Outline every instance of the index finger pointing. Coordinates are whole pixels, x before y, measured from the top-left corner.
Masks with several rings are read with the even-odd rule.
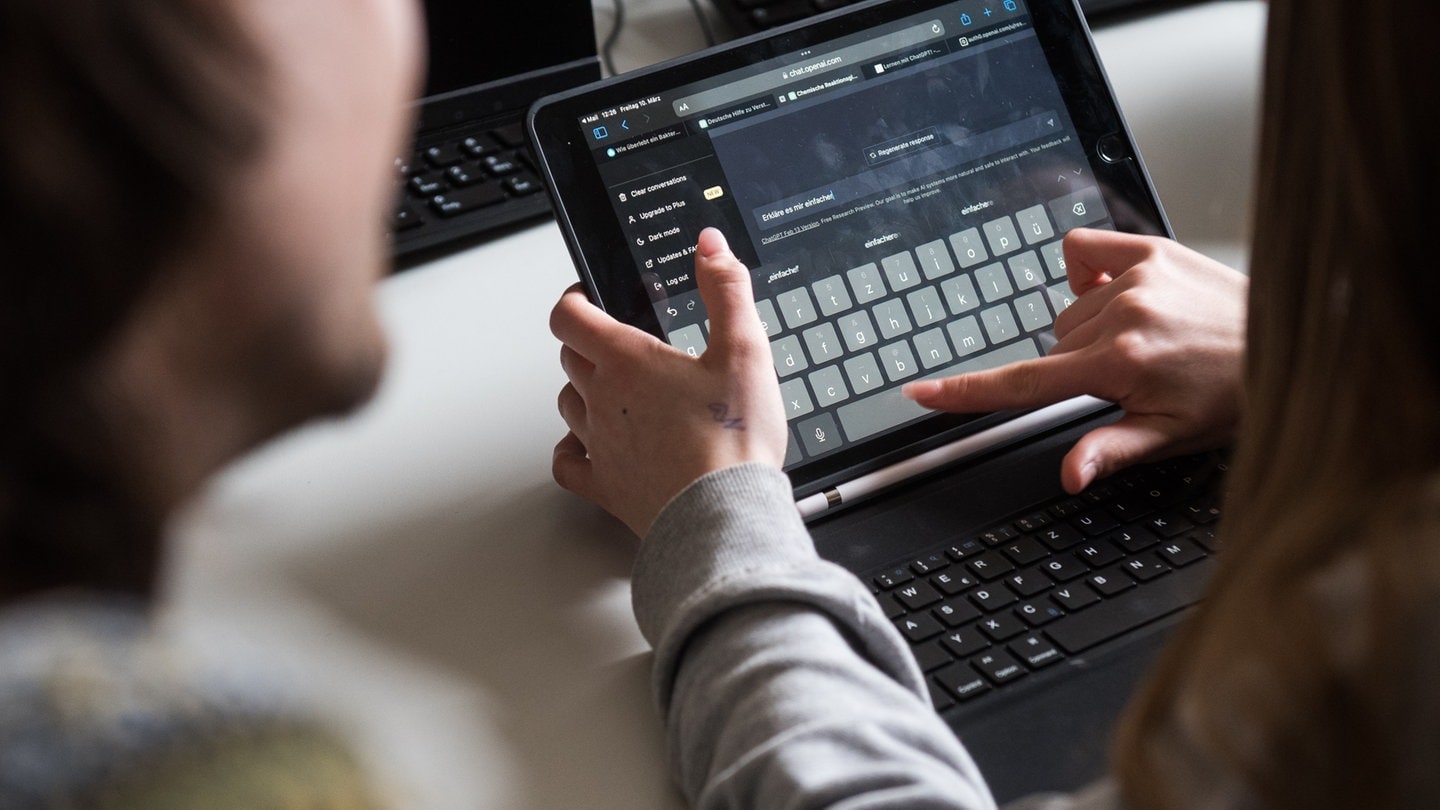
[[[959,413],[972,413],[1040,407],[1084,394],[1105,397],[1094,385],[1097,376],[1087,372],[1085,353],[1081,351],[1016,362],[994,369],[969,373],[943,379],[922,381],[908,384],[902,389],[905,395],[924,407]]]

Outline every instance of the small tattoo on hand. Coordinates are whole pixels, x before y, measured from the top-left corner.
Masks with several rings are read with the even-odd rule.
[[[744,417],[730,417],[728,405],[721,403],[712,403],[708,407],[715,422],[721,423],[724,429],[741,431],[745,430]]]

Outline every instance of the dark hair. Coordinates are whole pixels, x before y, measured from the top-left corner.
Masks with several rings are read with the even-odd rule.
[[[223,3],[199,0],[8,0],[0,6],[0,597],[64,584],[149,592],[155,575],[159,516],[142,514],[117,496],[91,404],[80,394],[80,379],[91,360],[195,233],[219,208],[227,186],[262,147],[260,59]]]
[[[1202,805],[1221,784],[1264,806],[1400,807],[1433,805],[1440,791],[1432,760],[1440,729],[1434,611],[1440,604],[1440,323],[1432,311],[1440,292],[1424,216],[1439,175],[1433,131],[1440,53],[1429,40],[1440,18],[1435,5],[1377,0],[1360,13],[1336,0],[1270,0],[1248,331],[1246,406],[1221,535],[1221,570],[1198,613],[1166,652],[1125,723],[1117,749],[1117,771],[1129,802],[1138,808]]]

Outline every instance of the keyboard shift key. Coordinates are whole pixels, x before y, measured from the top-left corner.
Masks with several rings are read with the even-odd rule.
[[[922,672],[928,672],[952,662],[954,659],[938,642],[928,641],[919,645],[913,646],[912,651]]]

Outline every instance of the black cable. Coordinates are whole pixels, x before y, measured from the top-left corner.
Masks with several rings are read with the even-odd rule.
[[[614,14],[614,19],[611,29],[601,47],[601,55],[602,61],[610,76],[618,75],[613,58],[613,50],[625,23],[624,0],[613,0]]]
[[[708,19],[698,0],[689,0],[698,20],[706,42],[707,46],[713,46],[717,44],[717,39]]]

